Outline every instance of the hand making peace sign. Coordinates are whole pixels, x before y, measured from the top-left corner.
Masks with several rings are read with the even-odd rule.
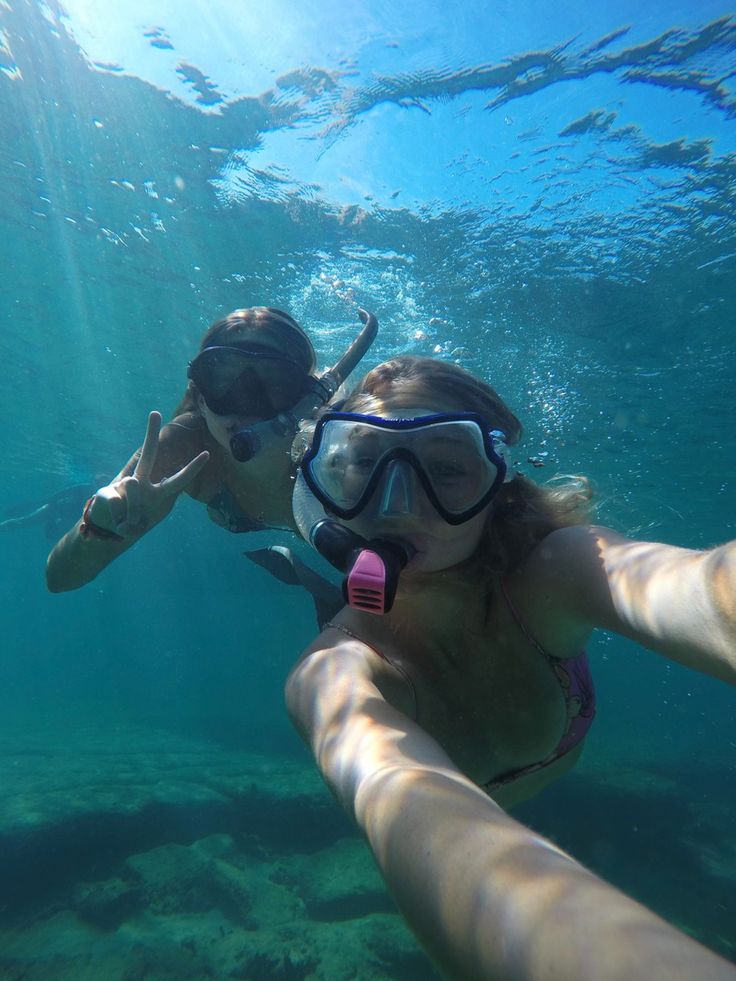
[[[154,483],[149,479],[154,468],[159,446],[158,440],[162,419],[160,412],[152,411],[149,416],[146,433],[140,456],[132,475],[117,479],[96,492],[87,510],[87,517],[94,526],[124,538],[144,531],[168,512],[178,494],[188,486],[204,467],[209,459],[209,451],[203,451],[177,472]]]

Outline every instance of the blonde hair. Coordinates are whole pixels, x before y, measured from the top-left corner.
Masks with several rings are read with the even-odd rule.
[[[499,429],[505,433],[507,446],[519,443],[523,430],[521,422],[493,388],[456,364],[425,357],[401,356],[383,363],[366,374],[353,391],[342,403],[328,405],[324,411],[338,408],[342,411],[378,415],[404,408],[473,412],[483,417],[491,429]],[[490,590],[495,579],[516,569],[540,541],[559,528],[588,522],[593,494],[590,483],[585,477],[558,477],[554,483],[541,486],[517,473],[508,483],[503,484],[493,502],[479,547],[465,565],[468,573],[481,576]],[[305,422],[294,444],[294,454],[297,461],[302,458],[311,440],[315,425]]]

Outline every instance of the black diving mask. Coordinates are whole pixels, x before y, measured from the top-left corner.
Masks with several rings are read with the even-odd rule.
[[[210,410],[217,415],[231,415],[254,416],[261,419],[270,419],[291,408],[302,398],[313,380],[302,366],[285,355],[265,345],[249,344],[207,347],[189,363],[187,374],[196,386]]]

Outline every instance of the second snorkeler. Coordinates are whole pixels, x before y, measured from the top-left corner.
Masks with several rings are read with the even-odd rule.
[[[238,533],[271,528],[294,529],[291,504],[293,470],[288,450],[300,419],[313,415],[334,393],[366,353],[377,333],[376,317],[360,309],[363,328],[333,369],[317,374],[315,349],[306,333],[288,313],[272,307],[238,309],[212,325],[204,335],[199,352],[188,367],[188,386],[170,422],[162,430],[160,413],[151,412],[143,445],[111,483],[99,489],[87,502],[79,521],[54,547],[47,561],[47,586],[53,593],[74,589],[91,581],[108,565],[166,517],[182,492],[205,504],[209,517],[227,530]]]

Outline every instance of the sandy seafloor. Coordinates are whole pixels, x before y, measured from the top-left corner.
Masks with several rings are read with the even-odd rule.
[[[71,718],[5,730],[0,739],[0,978],[4,981],[52,979],[120,981],[199,978],[298,979],[428,979],[438,977],[392,905],[368,851],[308,763],[251,754],[176,733],[123,724],[86,724]],[[689,800],[683,789],[690,781],[681,761],[602,762],[599,753],[585,755],[574,773],[517,813],[608,877],[616,879],[676,924],[736,961],[736,841],[723,835],[734,800],[734,776],[724,783],[722,797],[709,792]]]

